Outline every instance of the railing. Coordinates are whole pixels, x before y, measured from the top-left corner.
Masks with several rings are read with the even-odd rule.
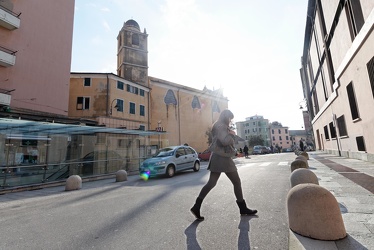
[[[14,51],[4,47],[0,46],[0,50],[9,54],[14,55],[19,51]]]
[[[16,13],[2,6],[0,6],[0,10],[1,9],[14,16],[19,18],[22,13]]]
[[[115,162],[123,163],[123,159],[109,159],[107,160],[85,161],[70,161],[52,164],[43,164],[21,165],[0,167],[0,187],[4,189],[19,186],[37,184],[45,183],[55,181],[67,179],[70,175],[79,175],[83,177],[113,173],[121,169],[126,169],[129,173],[129,175],[138,173],[138,168],[129,169],[128,165],[115,164]]]

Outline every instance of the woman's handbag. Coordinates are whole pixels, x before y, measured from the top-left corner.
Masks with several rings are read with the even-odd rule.
[[[216,138],[215,138],[209,148],[210,151],[221,156],[226,157],[232,157],[236,155],[236,149],[231,145],[224,146],[220,143],[218,142]]]

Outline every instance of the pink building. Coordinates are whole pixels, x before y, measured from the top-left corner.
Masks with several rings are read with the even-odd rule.
[[[58,115],[67,116],[68,105],[73,26],[75,0],[69,0],[60,1],[54,0],[45,1],[39,0],[27,1],[5,0],[0,2],[0,112],[10,108],[13,114],[35,113],[49,115]]]
[[[271,144],[275,149],[278,145],[278,147],[284,149],[292,147],[292,143],[288,128],[277,122],[274,122],[270,124],[269,130],[271,142]]]

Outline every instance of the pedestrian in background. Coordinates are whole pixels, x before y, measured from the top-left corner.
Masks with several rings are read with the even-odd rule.
[[[302,140],[303,139],[300,139],[299,146],[300,146],[300,150],[303,151],[304,151],[304,144]]]
[[[236,197],[236,202],[239,208],[241,215],[253,215],[257,213],[257,210],[248,209],[243,196],[240,178],[235,164],[231,157],[236,154],[229,156],[227,153],[227,148],[233,148],[235,132],[231,130],[229,126],[231,121],[234,117],[233,113],[229,110],[223,110],[220,115],[218,120],[213,124],[212,131],[212,141],[211,150],[212,154],[208,164],[208,170],[210,170],[210,174],[209,179],[205,186],[201,190],[194,205],[190,210],[197,220],[204,220],[200,213],[201,204],[206,196],[215,186],[222,172],[225,173],[232,183],[234,188],[234,193]]]
[[[245,158],[248,158],[249,154],[249,149],[247,145],[245,145],[243,150],[245,155]]]

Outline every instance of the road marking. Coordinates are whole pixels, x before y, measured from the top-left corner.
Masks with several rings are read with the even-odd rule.
[[[273,162],[265,162],[259,165],[260,166],[267,166],[271,164]]]
[[[240,167],[250,167],[256,165],[256,163],[247,163],[243,164],[240,164]]]
[[[284,166],[288,165],[288,162],[279,162],[278,165],[280,166]]]

